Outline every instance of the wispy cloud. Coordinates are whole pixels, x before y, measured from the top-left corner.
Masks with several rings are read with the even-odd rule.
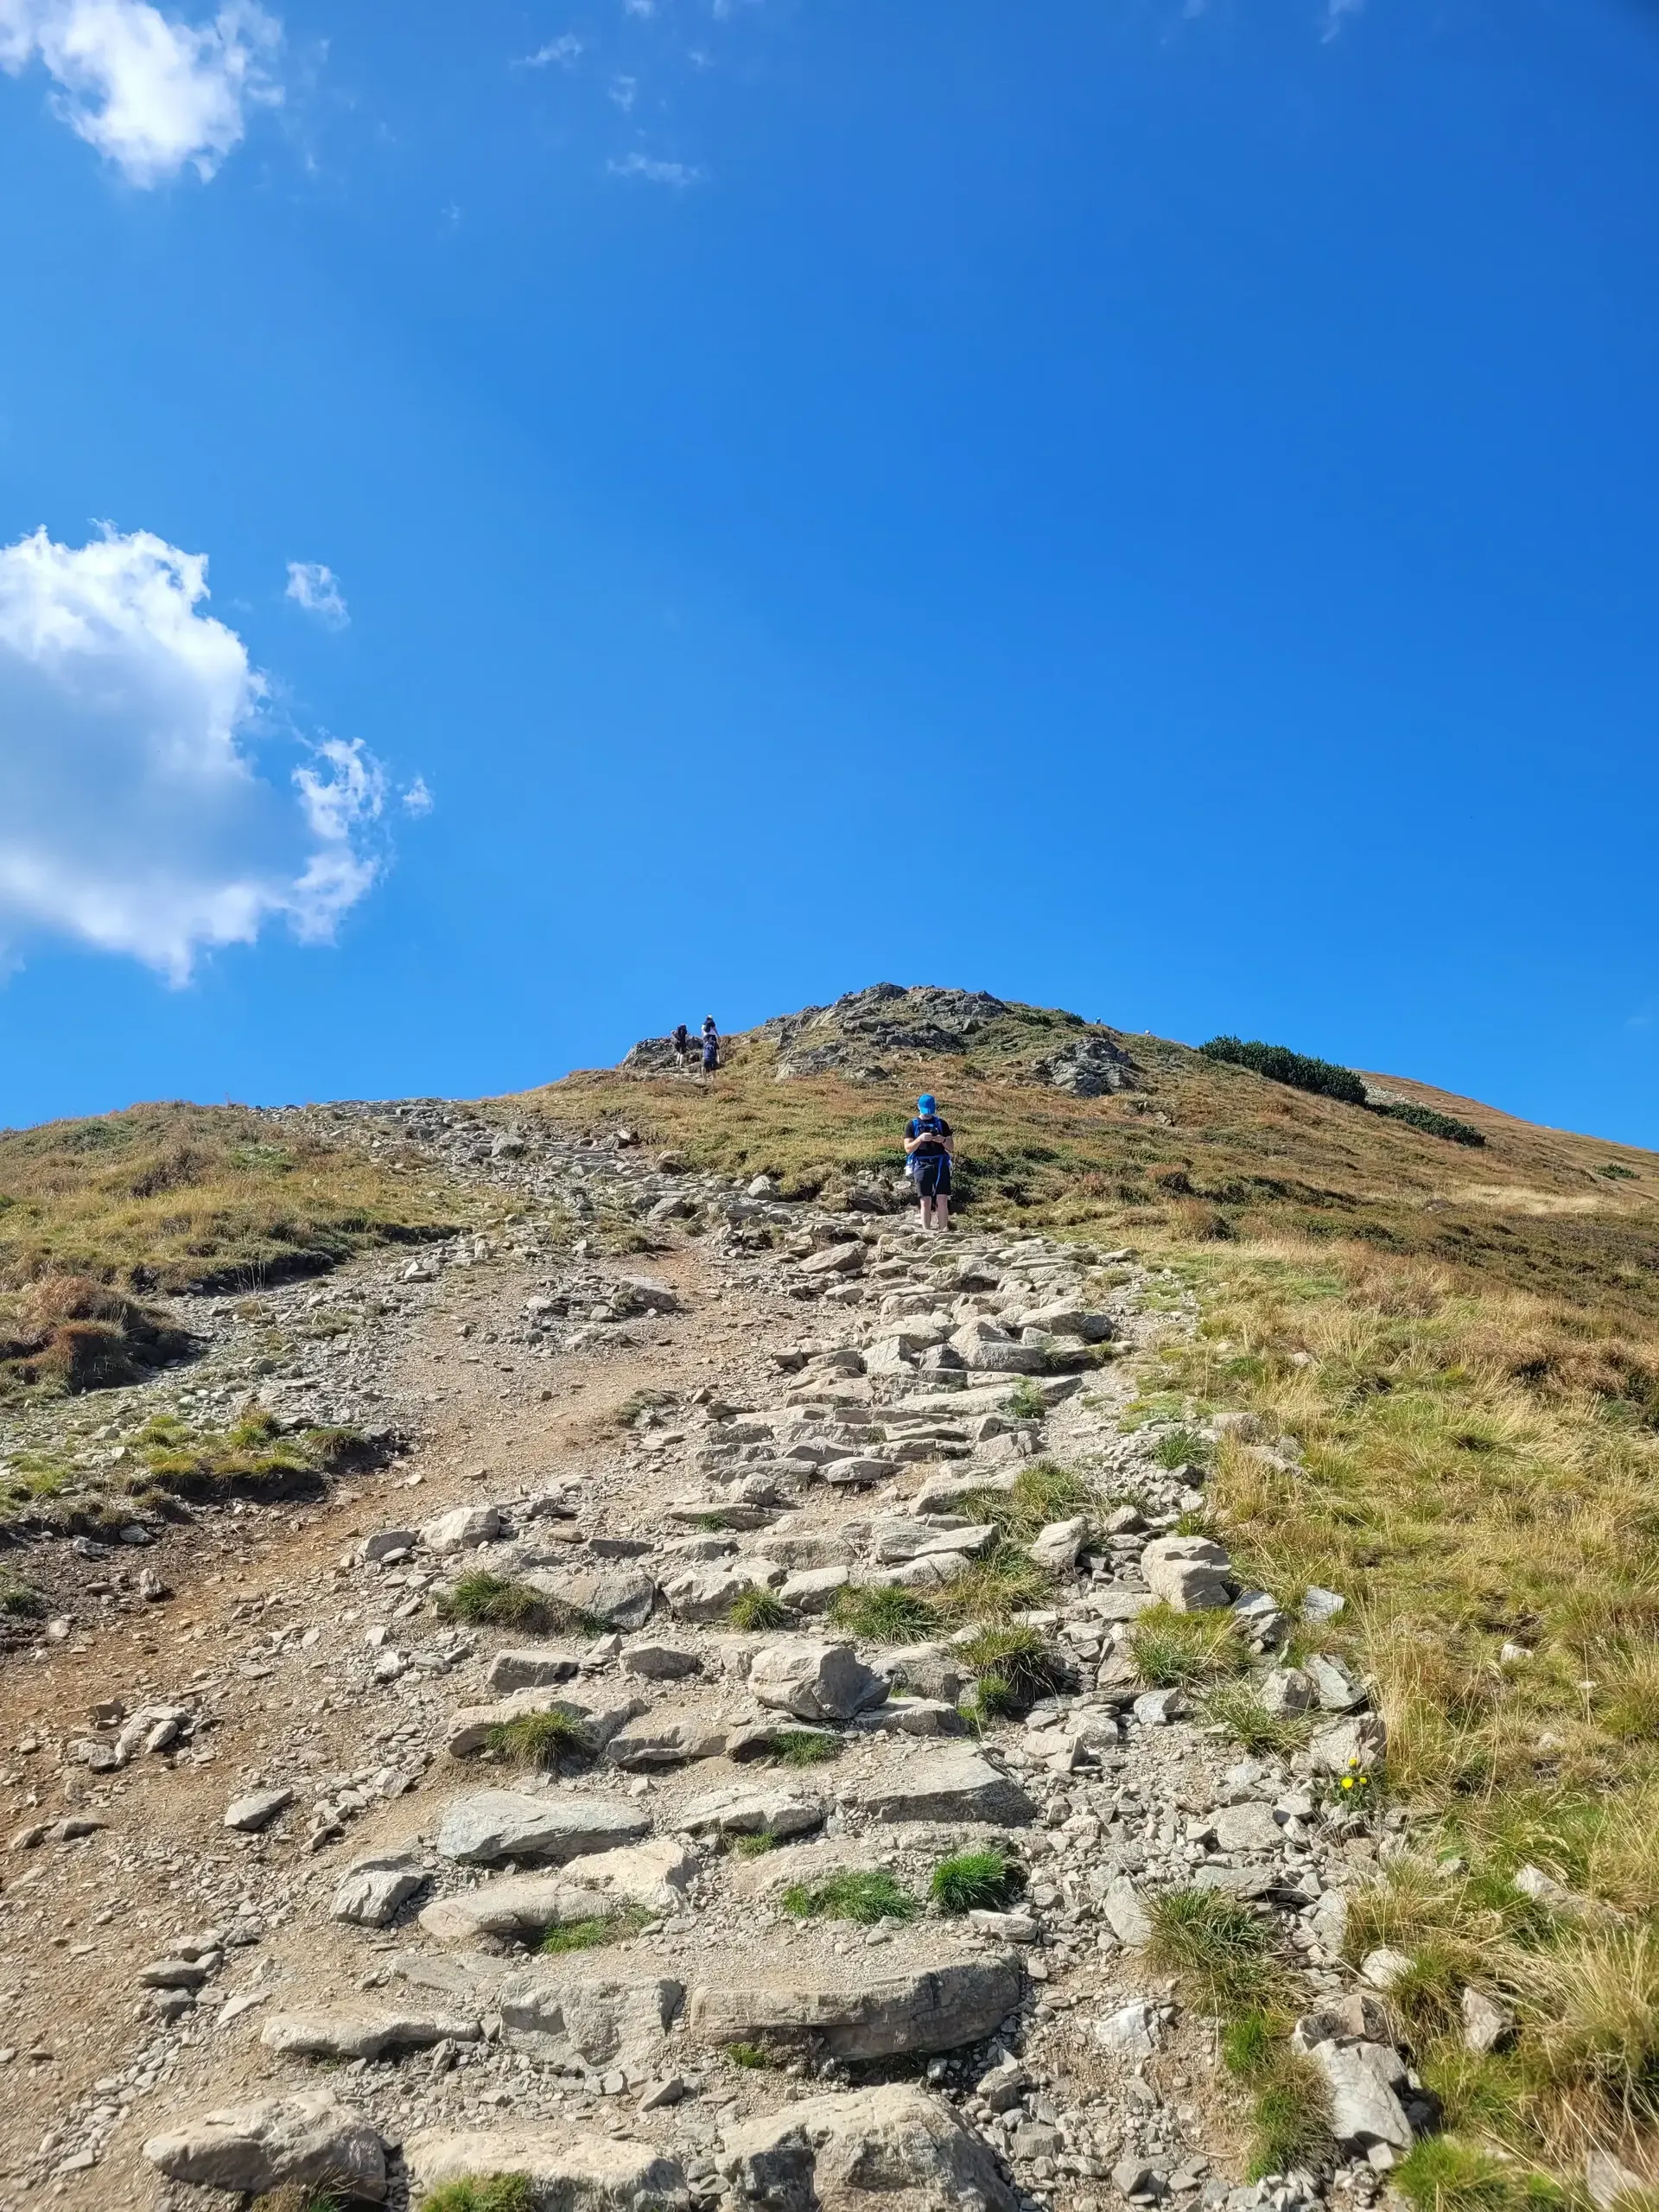
[[[331,628],[342,629],[349,624],[349,613],[336,575],[326,563],[290,561],[287,565],[288,582],[284,595]]]
[[[1329,44],[1340,36],[1346,22],[1363,12],[1365,0],[1326,0],[1326,7],[1321,35],[1322,41]]]
[[[677,190],[703,181],[706,173],[697,166],[671,160],[660,160],[636,151],[620,159],[613,158],[607,163],[607,172],[613,175],[664,185]]]
[[[624,13],[632,16],[650,17],[656,14],[656,0],[623,0]]]
[[[584,50],[583,41],[573,34],[566,33],[543,46],[534,53],[514,60],[510,65],[513,68],[537,69],[556,65],[568,69],[573,67]]]
[[[423,777],[417,775],[412,783],[401,792],[401,802],[404,809],[411,817],[419,817],[429,813],[434,806],[435,801]]]
[[[631,111],[634,105],[637,93],[637,79],[630,75],[620,74],[613,78],[607,94],[613,104],[625,113]]]

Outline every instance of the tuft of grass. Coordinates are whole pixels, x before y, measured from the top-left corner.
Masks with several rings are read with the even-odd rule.
[[[643,1907],[632,1906],[613,1915],[597,1915],[546,1928],[537,1948],[542,1955],[557,1955],[594,1948],[620,1942],[638,1934],[654,1916]]]
[[[848,1870],[830,1875],[815,1885],[796,1884],[785,1890],[781,1901],[785,1910],[795,1916],[843,1919],[867,1925],[890,1919],[902,1921],[913,1918],[919,1909],[917,1900],[888,1872]]]
[[[1255,1688],[1245,1680],[1222,1682],[1211,1689],[1203,1700],[1202,1710],[1205,1721],[1222,1729],[1251,1755],[1274,1754],[1285,1757],[1306,1744],[1316,1721],[1313,1715],[1275,1716],[1267,1713]]]
[[[1318,2168],[1332,2154],[1328,2088],[1315,2065],[1288,2048],[1285,2016],[1255,2006],[1226,2023],[1220,2042],[1224,2066],[1252,2092],[1251,2139],[1247,2171],[1252,2181],[1295,2167]]]
[[[1263,2008],[1281,1981],[1281,1971],[1271,1954],[1267,1929],[1243,1903],[1220,1891],[1174,1891],[1158,1897],[1149,1908],[1153,1930],[1146,1956],[1155,1968],[1176,1976],[1208,2012],[1224,2018]]]
[[[589,1751],[578,1722],[569,1714],[556,1711],[524,1714],[491,1727],[486,1738],[485,1749],[513,1764],[556,1771],[566,1760],[586,1758]]]
[[[272,1414],[251,1403],[226,1431],[194,1434],[178,1419],[160,1415],[149,1421],[135,1439],[144,1470],[130,1482],[131,1495],[141,1497],[154,1490],[193,1496],[267,1486],[321,1486],[325,1478],[355,1466],[378,1464],[380,1458],[353,1429],[316,1427],[285,1433]]]
[[[463,2177],[441,2186],[423,2199],[422,2212],[537,2212],[537,2201],[530,2176],[521,2173]]]
[[[1065,1679],[1064,1665],[1038,1630],[1026,1625],[985,1626],[957,1648],[961,1658],[978,1676],[973,1702],[975,1713],[983,1720],[1020,1711],[1058,1689]]]
[[[1542,2173],[1511,2158],[1501,2158],[1486,2148],[1446,2134],[1424,2137],[1390,2174],[1391,2186],[1418,2212],[1555,2212],[1571,2201],[1566,2192]]]
[[[730,1847],[734,1855],[747,1859],[766,1854],[778,1847],[778,1838],[769,1831],[736,1836]]]
[[[740,2041],[727,2046],[727,2055],[732,2064],[747,2070],[765,2070],[772,2069],[776,2062],[772,2053],[763,2044],[752,2041]]]
[[[674,1403],[673,1395],[652,1389],[644,1388],[632,1393],[619,1405],[611,1418],[612,1425],[619,1429],[631,1427],[644,1413],[658,1411]]]
[[[834,1762],[840,1755],[843,1747],[841,1738],[830,1731],[804,1728],[775,1730],[770,1738],[770,1753],[786,1765],[801,1768]]]
[[[858,1587],[845,1585],[836,1592],[829,1611],[831,1622],[857,1637],[874,1643],[898,1644],[924,1640],[938,1626],[938,1616],[933,1601],[897,1586]]]
[[[733,1626],[744,1631],[763,1631],[775,1630],[785,1624],[790,1618],[788,1611],[772,1591],[760,1586],[754,1586],[741,1592],[730,1606],[728,1618]]]
[[[1035,1421],[1044,1419],[1047,1410],[1046,1402],[1041,1392],[1029,1378],[1022,1378],[1014,1385],[1005,1403],[1007,1412],[1015,1419],[1022,1421]]]
[[[545,1597],[530,1586],[477,1569],[464,1574],[436,1599],[435,1610],[444,1621],[537,1630],[550,1625],[550,1605]]]
[[[988,1848],[957,1853],[941,1861],[934,1870],[930,1885],[930,1896],[944,1911],[958,1915],[973,1910],[1001,1910],[1024,1892],[1027,1875],[1017,1862],[998,1850]]]
[[[1095,1492],[1080,1477],[1046,1460],[1034,1462],[1020,1471],[1010,1491],[976,1488],[965,1493],[958,1510],[975,1522],[991,1523],[1003,1538],[1015,1543],[1027,1543],[1052,1522],[1071,1518],[1095,1503]]]
[[[1183,1424],[1166,1432],[1159,1438],[1154,1447],[1153,1456],[1155,1463],[1167,1471],[1173,1471],[1191,1464],[1204,1465],[1207,1463],[1211,1449],[1209,1440],[1202,1433]]]
[[[48,1601],[41,1592],[23,1583],[7,1580],[0,1583],[0,1614],[13,1618],[37,1619],[45,1617],[49,1610]]]
[[[1129,1643],[1141,1678],[1153,1688],[1191,1688],[1242,1675],[1249,1669],[1249,1655],[1230,1611],[1224,1609],[1185,1614],[1158,1604],[1139,1616],[1130,1625]]]
[[[1037,1565],[1021,1546],[1001,1540],[938,1592],[932,1602],[938,1622],[948,1627],[1006,1622],[1019,1613],[1041,1608],[1052,1597],[1053,1580],[1049,1573]]]

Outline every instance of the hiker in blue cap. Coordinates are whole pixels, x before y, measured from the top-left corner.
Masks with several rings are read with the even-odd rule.
[[[908,1173],[915,1185],[920,1202],[920,1220],[923,1230],[948,1230],[952,1159],[952,1130],[938,1114],[935,1096],[926,1092],[918,1097],[917,1116],[908,1122],[905,1142]]]

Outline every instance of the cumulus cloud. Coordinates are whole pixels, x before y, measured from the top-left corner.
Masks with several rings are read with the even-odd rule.
[[[349,613],[335,575],[326,563],[290,561],[287,565],[288,582],[284,595],[331,628],[340,629],[349,625]]]
[[[251,0],[227,0],[210,22],[194,25],[162,12],[148,0],[0,0],[0,67],[16,76],[38,60],[55,83],[55,110],[81,137],[107,156],[135,186],[153,187],[190,168],[208,179],[244,136],[249,107],[279,103],[283,95],[270,72],[281,38],[280,26]]]
[[[374,881],[380,865],[369,838],[385,803],[385,772],[360,744],[327,738],[310,746],[286,789],[261,774],[250,747],[262,728],[268,687],[236,632],[205,612],[207,562],[145,531],[120,535],[110,529],[79,549],[56,543],[41,529],[0,551],[0,951],[43,932],[137,958],[181,984],[204,949],[252,942],[272,919],[283,919],[303,941],[323,941]]]
[[[608,173],[615,176],[666,185],[676,189],[682,189],[702,180],[704,173],[699,167],[675,161],[655,159],[636,150],[620,159],[612,158],[607,164]]]

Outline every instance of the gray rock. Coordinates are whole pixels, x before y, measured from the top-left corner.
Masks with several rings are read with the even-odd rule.
[[[726,1730],[717,1723],[669,1715],[633,1720],[610,1738],[605,1748],[607,1761],[625,1772],[643,1772],[669,1768],[689,1762],[721,1756],[726,1743]]]
[[[1321,1708],[1331,1713],[1350,1713],[1366,1703],[1367,1692],[1344,1661],[1328,1654],[1315,1654],[1305,1662],[1306,1671],[1313,1683]]]
[[[382,2202],[386,2192],[385,2148],[380,2136],[367,2120],[326,2092],[298,2092],[215,2109],[183,2126],[149,2138],[143,2145],[143,2157],[169,2179],[194,2186],[252,2194],[334,2182],[369,2202]]]
[[[1223,1546],[1205,1537],[1170,1535],[1154,1539],[1142,1551],[1139,1565],[1142,1577],[1152,1593],[1173,1610],[1183,1612],[1224,1608],[1230,1604],[1231,1593],[1228,1586],[1229,1556]]]
[[[1127,1876],[1120,1874],[1111,1880],[1102,1900],[1104,1914],[1115,1935],[1126,1948],[1141,1948],[1152,1940],[1153,1923],[1136,1888]]]
[[[887,1697],[889,1683],[860,1661],[851,1643],[820,1643],[791,1637],[764,1644],[756,1651],[749,1670],[748,1688],[763,1706],[786,1711],[806,1721],[845,1720]]]
[[[588,2126],[568,2128],[525,2121],[505,2121],[476,2132],[431,2130],[416,2134],[406,2144],[404,2155],[411,2178],[423,2196],[451,2182],[525,2176],[536,2212],[632,2212],[648,2204],[682,2202],[685,2178],[677,2161],[645,2144],[605,2135]]]
[[[376,1532],[361,1541],[358,1547],[357,1557],[365,1563],[377,1563],[391,1556],[412,1551],[419,1540],[417,1532],[404,1529],[396,1529]]]
[[[1405,2063],[1391,2046],[1365,2042],[1349,2044],[1329,2041],[1314,2044],[1308,2055],[1324,2075],[1330,2092],[1332,2130],[1339,2145],[1365,2154],[1379,2145],[1401,2152],[1410,2150],[1414,2134],[1395,2090],[1406,2082]]]
[[[902,2083],[802,2099],[770,2115],[728,2126],[719,2164],[741,2201],[765,2205],[778,2212],[860,2212],[892,2195],[911,2212],[1014,2212],[1015,2200],[988,2149],[947,2103],[916,2084]]]
[[[450,1800],[441,1817],[436,1847],[440,1856],[460,1864],[489,1866],[508,1859],[563,1864],[584,1854],[607,1852],[649,1834],[651,1819],[631,1801],[562,1792],[541,1796],[512,1790],[486,1790]]]
[[[677,1680],[700,1672],[702,1662],[696,1651],[666,1643],[653,1641],[629,1644],[620,1656],[624,1671],[647,1680]]]
[[[737,1599],[756,1586],[751,1573],[721,1565],[690,1569],[669,1578],[662,1587],[665,1601],[676,1618],[693,1624],[724,1622]]]
[[[605,1894],[559,1873],[504,1877],[430,1903],[419,1915],[419,1925],[429,1939],[447,1946],[474,1943],[481,1936],[517,1941],[540,1935],[547,1929],[606,1916],[610,1908]]]
[[[779,1600],[794,1612],[811,1616],[827,1613],[838,1591],[847,1586],[850,1579],[850,1569],[843,1565],[804,1569],[789,1574],[778,1591]]]
[[[1273,1853],[1285,1843],[1284,1832],[1269,1806],[1259,1802],[1250,1802],[1219,1808],[1212,1816],[1211,1823],[1219,1847],[1229,1853]]]
[[[1159,2017],[1156,2008],[1147,2000],[1137,1997],[1094,2024],[1095,2038],[1103,2048],[1136,2061],[1149,2057],[1156,2051],[1159,2043]]]
[[[1079,1555],[1090,1534],[1090,1522],[1088,1516],[1079,1516],[1045,1526],[1028,1548],[1033,1560],[1053,1572],[1068,1573],[1075,1567]]]
[[[522,1690],[550,1688],[573,1678],[579,1671],[580,1662],[574,1654],[545,1649],[507,1649],[494,1654],[486,1675],[486,1687],[501,1696]]]
[[[1516,2014],[1507,2007],[1473,1986],[1465,1986],[1461,1993],[1460,2005],[1464,2047],[1472,2053],[1485,2055],[1501,2048],[1513,2037],[1516,2025]]]
[[[816,1800],[804,1799],[784,1789],[753,1789],[739,1786],[714,1791],[683,1806],[677,1816],[681,1826],[689,1833],[725,1835],[769,1834],[781,1840],[822,1826],[824,1807]]]
[[[387,2008],[288,2011],[272,2015],[264,2024],[259,2039],[264,2047],[280,2055],[297,2055],[339,2060],[374,2059],[395,2050],[429,2048],[443,2041],[470,2042],[480,2038],[481,2031],[476,2018]]]
[[[1296,2020],[1292,2031],[1291,2044],[1299,2054],[1306,2055],[1322,2042],[1360,2042],[1387,2045],[1394,2044],[1399,2027],[1392,2012],[1382,1997],[1366,1990],[1353,1990]]]
[[[1610,2212],[1619,2198],[1634,2192],[1648,2192],[1651,2185],[1605,2149],[1593,2148],[1585,2157],[1585,2186],[1598,2212]]]
[[[633,1567],[621,1564],[598,1571],[566,1573],[540,1570],[527,1570],[521,1579],[557,1605],[610,1628],[630,1630],[645,1627],[655,1604],[657,1588],[650,1575]]]
[[[842,1794],[844,1804],[883,1821],[973,1821],[1014,1827],[1028,1825],[1035,1817],[1036,1808],[1023,1789],[978,1752],[963,1746],[916,1751],[899,1767],[861,1780]]]
[[[1020,1317],[1022,1327],[1036,1328],[1053,1336],[1073,1338],[1091,1344],[1107,1341],[1116,1334],[1116,1325],[1109,1315],[1086,1308],[1073,1299],[1061,1299],[1028,1310]]]
[[[1378,1947],[1367,1954],[1361,1962],[1359,1971],[1363,1980],[1373,1987],[1386,1993],[1412,1969],[1414,1961],[1408,1955],[1388,1947]]]
[[[956,1707],[973,1678],[971,1672],[948,1646],[936,1642],[890,1649],[877,1655],[872,1664],[895,1688],[908,1691],[913,1695]]]
[[[987,2037],[1019,2002],[1022,1977],[1014,1961],[942,1954],[935,1963],[880,1973],[869,1953],[827,1966],[750,1980],[734,1962],[719,1980],[694,1988],[688,2008],[689,2033],[699,2040],[718,2043],[752,2039],[808,2043],[847,2061],[954,2049]]]
[[[1301,1616],[1304,1621],[1314,1624],[1322,1624],[1335,1618],[1345,1608],[1346,1599],[1339,1594],[1316,1586],[1310,1586],[1304,1594],[1301,1605]]]
[[[493,1506],[472,1507],[460,1506],[437,1516],[423,1524],[419,1535],[426,1548],[440,1556],[446,1556],[494,1541],[502,1532],[501,1516]]]
[[[1015,1342],[1000,1325],[982,1317],[970,1320],[954,1332],[948,1345],[969,1371],[1033,1376],[1043,1372],[1048,1365],[1048,1356],[1040,1347]]]
[[[925,1737],[960,1734],[966,1725],[956,1706],[941,1700],[906,1695],[858,1716],[851,1726],[860,1733]]]
[[[1315,1700],[1315,1688],[1307,1674],[1297,1667],[1271,1669],[1262,1677],[1258,1689],[1259,1700],[1265,1712],[1272,1718],[1296,1717],[1309,1709]]]
[[[1385,1758],[1386,1734],[1381,1716],[1364,1713],[1336,1721],[1315,1732],[1309,1746],[1309,1756],[1315,1771],[1337,1775],[1351,1772],[1370,1777],[1380,1771]]]
[[[417,1892],[427,1878],[417,1858],[408,1853],[387,1853],[362,1857],[348,1866],[335,1891],[330,1910],[334,1918],[373,1928],[389,1924],[401,1905]]]
[[[646,1975],[633,1979],[606,1974],[592,1978],[551,1961],[505,1980],[498,1993],[498,2009],[507,2041],[550,2064],[655,2068],[668,2028],[679,2010],[684,1990],[677,1980]]]
[[[225,1812],[223,1826],[241,1833],[259,1833],[295,1802],[296,1793],[292,1788],[280,1787],[251,1793],[232,1801]]]

